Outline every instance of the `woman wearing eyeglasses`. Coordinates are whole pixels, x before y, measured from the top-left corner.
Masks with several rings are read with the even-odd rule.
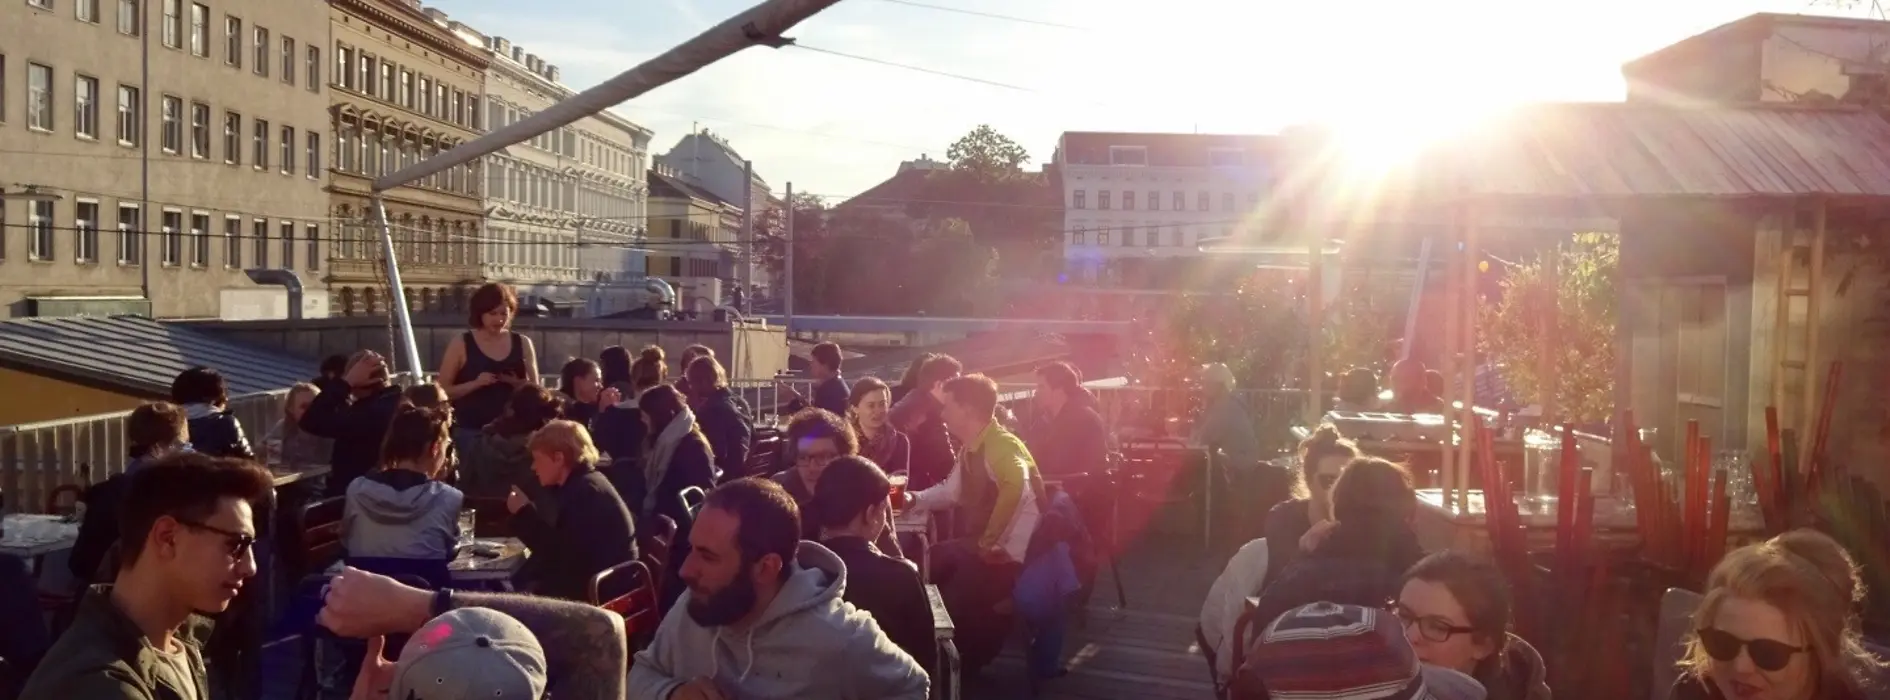
[[[1489,559],[1454,551],[1429,554],[1408,571],[1393,609],[1402,622],[1405,634],[1421,662],[1455,670],[1477,679],[1485,688],[1488,700],[1550,700],[1544,662],[1535,648],[1511,631],[1511,598],[1507,583],[1500,570]]]
[[[1836,541],[1812,530],[1797,530],[1728,553],[1712,570],[1704,597],[1694,616],[1695,632],[1687,638],[1681,664],[1682,673],[1670,695],[1670,700],[1862,700],[1880,690],[1885,663],[1864,647],[1855,610],[1862,599],[1855,562]]]

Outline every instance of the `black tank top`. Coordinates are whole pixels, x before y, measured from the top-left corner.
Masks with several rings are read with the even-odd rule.
[[[483,373],[528,377],[524,364],[522,338],[517,332],[508,332],[511,338],[510,351],[503,360],[494,360],[481,351],[471,332],[465,332],[461,339],[464,344],[466,361],[453,380],[455,384],[473,381]],[[458,425],[476,429],[482,428],[503,414],[514,387],[503,383],[496,383],[477,390],[454,401],[454,422]]]

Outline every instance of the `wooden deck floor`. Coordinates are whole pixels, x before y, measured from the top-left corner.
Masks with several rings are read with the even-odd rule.
[[[1209,700],[1214,697],[1206,662],[1195,646],[1193,634],[1207,590],[1225,562],[1225,557],[1203,555],[1198,539],[1157,536],[1138,544],[1119,564],[1128,605],[1119,609],[1112,576],[1107,569],[1100,575],[1085,627],[1072,628],[1065,646],[1067,676],[1047,682],[1038,697],[1047,700]],[[1015,640],[979,677],[966,679],[963,698],[1002,700],[1029,698],[1021,642]]]

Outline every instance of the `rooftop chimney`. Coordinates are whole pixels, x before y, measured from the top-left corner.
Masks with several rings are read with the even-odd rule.
[[[504,37],[500,36],[494,36],[491,41],[491,48],[502,56],[510,53],[512,46],[510,41]]]
[[[525,65],[534,72],[538,71],[541,65],[539,57],[535,54],[527,53],[525,59]]]
[[[525,52],[523,48],[518,46],[513,46],[511,49],[511,58],[516,62],[523,63],[525,58]]]
[[[423,12],[428,18],[438,22],[445,22],[447,18],[446,13],[435,8],[423,8]]]
[[[559,81],[560,77],[560,71],[559,66],[547,64],[545,67],[545,75],[548,80],[555,83]]]

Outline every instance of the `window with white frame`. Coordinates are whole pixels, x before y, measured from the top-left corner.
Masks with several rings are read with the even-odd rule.
[[[1122,193],[1122,209],[1126,211],[1132,211],[1136,209],[1136,205],[1137,195],[1135,191],[1125,189]]]
[[[231,269],[242,269],[242,247],[241,243],[242,223],[240,216],[227,215],[224,220],[223,232],[225,247],[225,267]]]
[[[55,259],[54,247],[55,243],[55,219],[54,202],[50,200],[31,200],[28,207],[30,236],[29,241],[29,260],[48,261]]]
[[[164,46],[171,48],[181,48],[183,31],[183,0],[163,0],[162,11],[161,39]]]
[[[161,226],[162,243],[161,254],[161,263],[168,266],[180,265],[182,257],[183,215],[181,211],[167,209],[162,211]]]
[[[142,261],[143,237],[141,210],[138,205],[120,203],[117,209],[117,225],[118,263],[123,264],[137,264]]]
[[[253,49],[252,64],[253,72],[257,75],[267,77],[269,73],[271,43],[269,30],[262,27],[254,27],[252,32],[253,36]]]
[[[1211,210],[1211,194],[1207,191],[1199,191],[1197,194],[1197,210],[1205,212]]]
[[[1111,190],[1098,190],[1098,208],[1101,210],[1109,210],[1112,208],[1111,203]]]
[[[1159,211],[1161,198],[1159,191],[1149,191],[1147,194],[1147,209],[1150,211]]]
[[[309,92],[319,93],[321,84],[321,46],[314,44],[310,44],[305,47],[305,87]]]
[[[294,127],[284,125],[281,129],[279,147],[280,151],[279,166],[281,174],[291,174],[295,168],[295,151],[297,146]]]
[[[306,143],[304,157],[306,172],[306,176],[311,179],[319,179],[321,167],[321,137],[318,131],[311,130],[305,133],[305,139]]]
[[[253,219],[251,223],[252,245],[252,266],[259,268],[270,268],[268,243],[269,235],[269,226],[267,221],[263,219]]]
[[[206,267],[209,263],[211,251],[211,244],[208,235],[208,230],[210,226],[210,217],[207,213],[195,212],[191,215],[190,232],[192,245],[191,258],[191,265],[198,267]]]
[[[182,118],[183,103],[180,98],[165,95],[161,100],[161,147],[164,153],[176,154],[181,152],[183,135]]]
[[[211,143],[211,109],[209,105],[202,103],[191,103],[191,128],[190,141],[191,157],[201,159],[206,159],[210,157]]]
[[[355,89],[357,84],[354,78],[353,65],[354,49],[344,44],[337,43],[334,53],[336,63],[331,77],[342,88]]]
[[[94,263],[98,262],[99,246],[99,227],[100,205],[96,199],[76,199],[74,205],[75,251],[75,263]]]
[[[1110,164],[1116,166],[1147,166],[1147,148],[1143,146],[1109,146],[1109,152]]]
[[[225,34],[226,50],[225,62],[228,66],[241,69],[244,51],[243,43],[244,37],[241,20],[233,16],[226,16],[225,25]]]
[[[80,21],[94,24],[98,23],[100,11],[99,0],[75,0],[75,17]]]
[[[54,97],[53,70],[50,66],[29,62],[27,66],[28,70],[28,99],[27,103],[28,125],[32,130],[53,131],[55,123],[53,101]]]
[[[252,166],[260,171],[268,168],[269,160],[269,147],[270,126],[267,120],[254,119],[252,130]]]
[[[75,133],[78,137],[95,140],[98,136],[99,104],[99,81],[95,78],[81,75],[75,77],[74,116]]]
[[[305,254],[307,271],[318,271],[320,267],[321,254],[320,231],[319,225],[310,223],[304,227],[306,249]]]
[[[223,137],[224,163],[233,165],[240,164],[242,145],[242,116],[235,112],[226,112],[224,120]]]
[[[1080,210],[1087,208],[1086,195],[1086,191],[1081,189],[1073,190],[1072,201],[1072,208]]]
[[[121,146],[135,147],[140,144],[141,130],[141,108],[139,88],[121,85],[117,89],[118,96],[117,119],[117,139]]]
[[[283,269],[293,269],[295,256],[295,240],[296,236],[295,223],[288,221],[283,221],[279,223],[281,251],[282,260],[279,266]]]
[[[193,56],[204,57],[209,57],[208,36],[208,25],[210,14],[208,6],[200,3],[193,3],[191,8],[190,23],[190,51]]]
[[[122,34],[132,36],[138,36],[141,32],[140,20],[141,16],[140,9],[140,0],[118,0],[117,7],[117,31]]]
[[[296,80],[296,68],[297,56],[295,39],[284,35],[280,40],[281,46],[280,59],[281,63],[280,70],[280,78],[283,83],[293,85]]]

